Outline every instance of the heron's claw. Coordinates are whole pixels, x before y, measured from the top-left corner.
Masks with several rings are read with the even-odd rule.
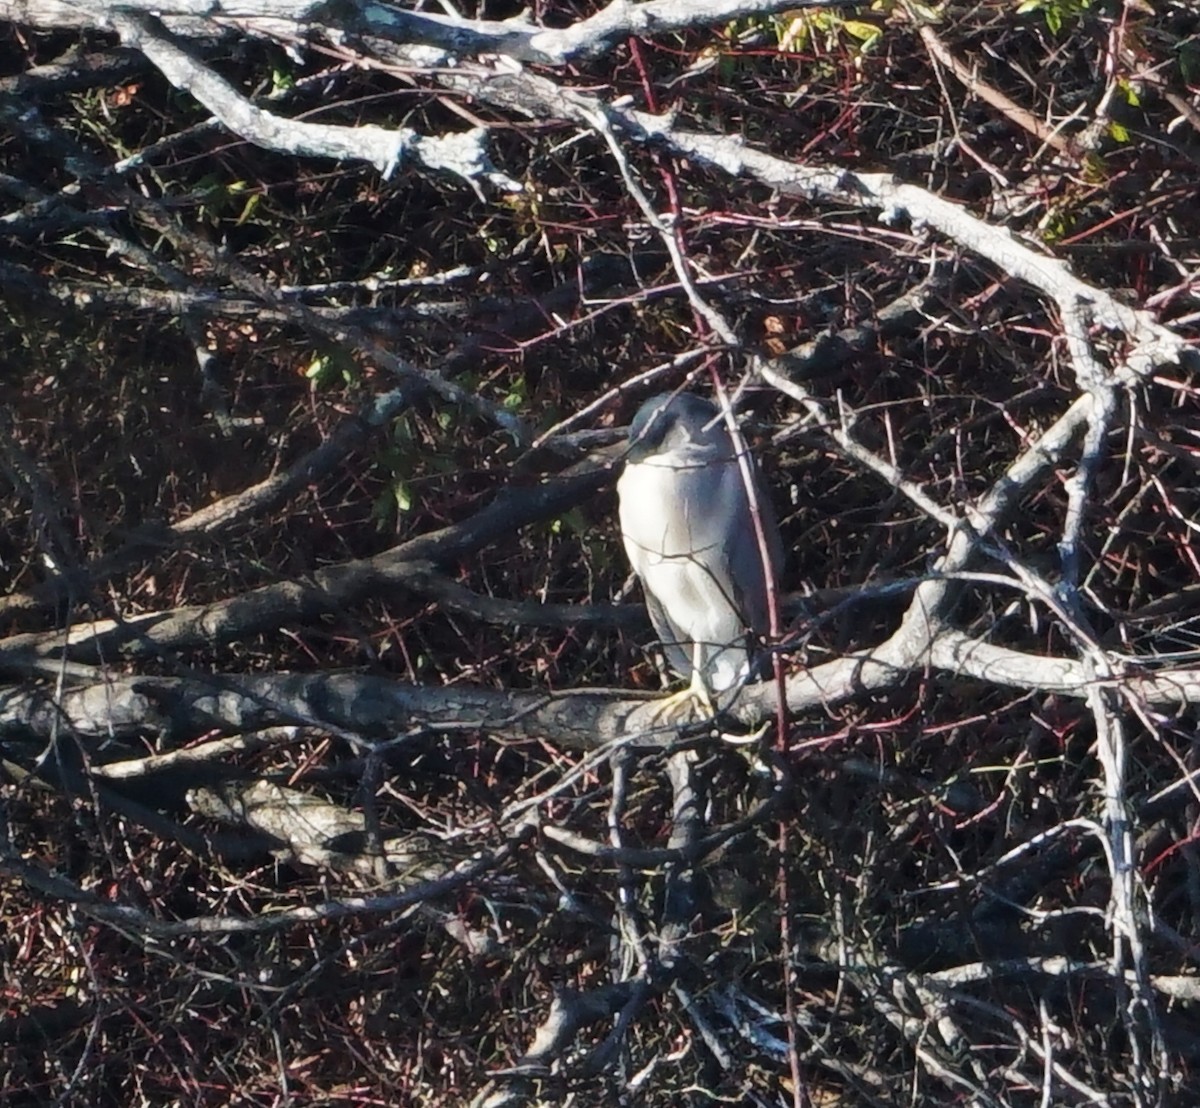
[[[694,670],[689,686],[667,697],[655,707],[654,714],[665,722],[678,723],[687,723],[714,718],[717,712],[710,695],[698,671]]]

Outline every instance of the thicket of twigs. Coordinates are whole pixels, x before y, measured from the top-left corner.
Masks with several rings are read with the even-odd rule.
[[[490,3],[460,14],[272,0],[223,16],[182,2],[119,12],[1,1],[0,80],[3,637],[0,641],[0,1101],[6,1104],[1194,1104],[1200,1092],[1198,784],[1200,443],[1194,341],[1200,316],[1200,18],[1188,1],[1033,0],[792,10],[766,3],[534,4],[541,35],[508,23],[521,5]],[[774,494],[788,550],[780,679],[738,694],[720,730],[766,733],[748,746],[655,722],[650,631],[620,549],[611,488],[622,429],[645,396],[685,385],[738,403]]]

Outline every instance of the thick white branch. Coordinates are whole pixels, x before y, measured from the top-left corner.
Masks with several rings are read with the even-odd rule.
[[[1131,343],[1114,372],[1120,384],[1148,375],[1156,366],[1178,362],[1189,344],[1146,312],[1123,303],[1107,291],[1078,279],[1064,262],[1037,251],[1006,228],[991,225],[962,206],[949,202],[918,186],[902,183],[887,173],[864,173],[790,161],[749,146],[740,135],[703,133],[676,126],[672,114],[658,115],[618,106],[560,86],[533,73],[505,71],[498,67],[490,72],[463,70],[443,76],[444,82],[498,106],[537,117],[567,118],[590,127],[597,111],[635,140],[649,142],[732,175],[750,178],[785,195],[879,210],[884,222],[907,218],[914,226],[930,228],[1053,299],[1069,315],[1085,307],[1094,325],[1126,335]]]
[[[186,28],[201,34],[206,26],[211,34],[213,25],[209,20],[220,17],[236,19],[267,19],[306,22],[320,18],[331,5],[329,0],[168,0],[164,3],[153,0],[122,0],[118,3],[106,3],[102,0],[83,3],[78,0],[0,0],[0,20],[46,29],[116,29],[115,16],[120,12],[155,14],[169,19],[173,29]]]
[[[396,42],[422,44],[440,49],[448,55],[444,61],[484,55],[500,55],[542,65],[561,66],[577,58],[601,56],[630,37],[671,34],[695,27],[722,24],[751,16],[758,17],[805,8],[851,6],[856,0],[648,0],[642,3],[614,0],[600,11],[565,28],[542,28],[520,17],[507,20],[467,20],[431,12],[411,12],[389,4],[365,2],[351,15],[338,17],[344,29],[378,36]]]
[[[885,222],[906,217],[916,226],[928,226],[994,264],[1002,271],[1033,286],[1064,305],[1089,304],[1094,322],[1109,330],[1123,332],[1136,343],[1124,361],[1124,375],[1147,375],[1155,366],[1178,361],[1186,346],[1184,340],[1156,322],[1152,314],[1126,305],[1105,290],[1088,284],[1073,275],[1064,262],[1037,252],[1005,228],[990,225],[961,206],[945,200],[920,187],[896,181],[890,174],[853,172],[800,165],[751,148],[739,136],[713,135],[673,128],[669,117],[612,109],[626,117],[631,128],[677,152],[725,170],[732,175],[747,175],[786,194],[879,208]]]
[[[176,88],[190,92],[227,128],[245,140],[263,148],[296,155],[367,161],[388,178],[407,156],[433,171],[449,172],[473,183],[482,178],[508,191],[521,191],[522,185],[492,167],[484,146],[486,131],[482,128],[445,136],[423,136],[408,128],[388,129],[372,125],[342,126],[287,119],[257,107],[224,80],[162,34],[156,33],[151,18],[137,13],[118,12],[111,17],[125,44],[144,53]]]
[[[631,36],[672,34],[691,28],[810,7],[854,6],[857,0],[648,0],[642,3],[614,0],[600,11],[565,28],[542,28],[521,17],[507,20],[469,20],[437,13],[405,11],[397,5],[359,0],[225,0],[121,0],[120,4],[71,0],[0,0],[0,20],[47,29],[119,29],[121,13],[159,16],[172,32],[189,36],[210,35],[234,23],[251,33],[280,34],[290,29],[290,37],[304,37],[305,33],[373,35],[396,42],[424,44],[443,52],[442,59],[428,58],[430,65],[478,55],[502,55],[543,65],[561,66],[576,58],[600,56]]]

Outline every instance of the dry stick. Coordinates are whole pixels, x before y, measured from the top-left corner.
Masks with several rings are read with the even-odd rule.
[[[841,408],[837,420],[830,416],[824,403],[813,397],[803,386],[779,372],[772,361],[759,359],[755,364],[762,378],[804,408],[813,421],[831,438],[843,455],[882,478],[884,482],[901,493],[930,518],[941,524],[948,533],[959,527],[961,521],[953,512],[936,503],[917,485],[904,478],[896,467],[862,445],[850,434],[855,419]]]
[[[173,733],[242,732],[283,725],[312,725],[337,734],[360,748],[406,740],[412,734],[476,732],[549,741],[588,753],[592,769],[618,745],[655,752],[678,741],[678,728],[638,728],[641,720],[655,720],[658,699],[610,689],[556,694],[520,691],[501,693],[465,685],[433,688],[347,672],[228,678],[133,677],[61,692],[23,687],[0,687],[0,734],[48,738],[56,726],[67,727],[82,744],[134,738],[150,729],[171,729]],[[504,818],[538,806],[552,795],[548,792],[509,804]]]
[[[733,839],[746,834],[774,815],[785,798],[785,788],[780,782],[767,798],[756,805],[751,812],[726,826],[698,837],[678,847],[642,848],[606,846],[579,834],[543,821],[539,830],[543,837],[587,858],[596,865],[618,864],[651,871],[664,865],[689,863],[693,865]]]
[[[1056,978],[1084,977],[1096,979],[1110,979],[1112,971],[1111,963],[1077,961],[1061,955],[1043,957],[1009,958],[995,961],[969,963],[922,975],[923,980],[932,984],[954,986],[992,981],[1006,976],[1046,976]],[[1155,990],[1170,998],[1193,1001],[1200,1000],[1200,978],[1195,975],[1154,975],[1150,981]],[[1126,971],[1126,978],[1131,980],[1133,971]]]
[[[1200,112],[1182,95],[1174,91],[1162,89],[1162,95],[1180,114],[1181,119],[1185,120],[1195,131],[1200,132]]]
[[[76,47],[70,47],[54,61],[32,67],[24,72],[0,78],[0,96],[15,96],[25,98],[27,102],[50,99],[71,92],[85,91],[101,86],[110,88],[147,71],[146,60],[136,51],[120,48],[83,54],[77,52]]]
[[[62,521],[72,515],[67,506],[60,501],[47,474],[17,443],[10,410],[0,408],[0,471],[4,472],[16,493],[30,501],[32,525],[36,533],[36,542],[48,567],[55,572],[68,572],[80,563],[79,553]]]
[[[251,917],[202,916],[171,920],[164,920],[127,905],[111,903],[5,848],[0,855],[0,872],[6,872],[48,896],[70,903],[92,919],[136,934],[160,938],[170,938],[201,935],[262,934],[306,923],[326,922],[366,914],[400,911],[461,889],[507,862],[534,833],[532,822],[523,822],[505,844],[495,850],[478,853],[439,880],[424,882],[396,894],[371,897],[347,897],[295,909],[264,913]]]
[[[889,1108],[894,1101],[880,1099],[875,1094],[885,1094],[891,1083],[884,1074],[869,1066],[844,1060],[841,1056],[840,1044],[826,1042],[826,1029],[819,1028],[813,1011],[802,1010],[797,1013],[802,1028],[810,1040],[810,1046],[805,1052],[805,1061],[811,1061],[837,1075],[846,1082],[859,1098],[859,1103],[876,1108]],[[713,991],[716,1006],[728,1022],[741,1036],[758,1050],[781,1061],[787,1058],[788,1045],[764,1029],[763,1024],[781,1024],[786,1020],[743,991],[726,986]],[[747,1012],[758,1018],[754,1023]]]
[[[1083,666],[1093,685],[1086,699],[1095,723],[1098,756],[1104,778],[1103,822],[1109,839],[1112,963],[1119,995],[1125,991],[1124,967],[1126,948],[1133,963],[1132,1001],[1120,1005],[1134,1065],[1135,1101],[1141,1104],[1154,1097],[1159,1077],[1146,1071],[1147,1062],[1160,1074],[1167,1073],[1167,1054],[1159,1013],[1149,982],[1149,971],[1135,904],[1137,879],[1126,785],[1127,750],[1114,692],[1100,688],[1097,682],[1120,676],[1108,653],[1089,636],[1076,636]],[[1095,358],[1087,333],[1082,304],[1061,304],[1064,334],[1077,378],[1091,402],[1080,460],[1075,473],[1066,481],[1067,507],[1059,548],[1063,572],[1057,592],[1073,617],[1068,626],[1082,624],[1083,615],[1078,592],[1080,539],[1087,504],[1106,451],[1106,442],[1116,404],[1113,380]],[[1143,1032],[1148,1022],[1151,1058],[1143,1058]]]
[[[638,909],[634,875],[631,866],[617,861],[618,900],[615,913],[616,927],[609,958],[614,961],[612,972],[621,982],[634,981],[645,987],[635,989],[623,1007],[615,1026],[602,1043],[590,1053],[582,1068],[585,1073],[600,1073],[623,1044],[625,1035],[634,1018],[650,995],[650,984],[654,976],[651,957],[643,931],[641,915]],[[631,769],[630,757],[625,749],[616,749],[609,760],[612,776],[611,794],[606,816],[611,846],[617,852],[624,850],[623,827]]]
[[[725,1045],[714,1027],[703,1011],[694,994],[677,981],[672,985],[672,991],[680,1002],[684,1010],[699,1033],[702,1040],[716,1062],[727,1073],[734,1068],[735,1061],[732,1053]]]
[[[290,324],[294,321],[288,313],[250,299],[223,296],[202,288],[157,289],[142,285],[115,286],[93,281],[65,281],[38,277],[29,269],[6,262],[0,264],[0,277],[4,282],[93,314],[110,314],[117,311],[172,317],[185,313],[198,317],[266,324]],[[308,311],[331,323],[344,322],[352,326],[370,326],[382,334],[400,334],[402,325],[416,321],[450,322],[462,316],[468,303],[464,295],[452,300],[432,300],[401,306],[333,305],[308,305]],[[361,282],[329,283],[327,292],[320,286],[278,287],[279,293],[290,301],[304,302],[303,295],[311,289],[312,296],[333,295],[333,284],[382,286],[379,280],[368,278]],[[471,306],[481,311],[499,311],[513,307],[514,299],[496,296],[472,299]],[[90,230],[96,223],[80,212],[60,219]],[[10,231],[1,220],[0,231]]]
[[[691,156],[729,172],[746,174],[787,194],[879,207],[890,220],[905,215],[914,222],[938,231],[990,261],[1011,276],[1033,285],[1062,305],[1088,304],[1097,326],[1126,333],[1135,344],[1114,373],[1118,383],[1128,384],[1163,364],[1177,362],[1189,352],[1186,341],[1155,321],[1151,314],[1128,307],[1106,291],[1080,281],[1059,260],[1038,254],[1006,229],[992,227],[963,209],[918,187],[896,182],[890,175],[845,172],[797,165],[749,148],[740,138],[687,132],[670,127],[664,120],[641,113],[626,113],[629,126],[641,126],[645,137],[681,154]]]
[[[696,361],[713,356],[710,348],[700,347],[685,351],[666,361],[625,379],[595,399],[551,427],[536,438],[529,449],[536,449],[582,422],[589,421],[620,397],[627,394],[635,393],[646,385],[664,378],[668,380],[674,380],[679,370],[686,368]]]
[[[1097,752],[1104,778],[1103,824],[1108,840],[1108,853],[1111,872],[1110,906],[1112,937],[1111,963],[1115,977],[1124,986],[1126,947],[1133,965],[1131,985],[1132,999],[1120,1006],[1132,1054],[1135,1103],[1142,1104],[1156,1103],[1156,1092],[1164,1075],[1168,1073],[1168,1057],[1159,1013],[1150,982],[1150,975],[1135,903],[1138,875],[1125,785],[1127,756],[1123,726],[1115,707],[1116,695],[1096,687],[1087,699],[1096,727]],[[1151,1058],[1143,1058],[1143,1036],[1149,1030]],[[1084,657],[1095,661],[1097,671],[1103,663],[1103,654],[1089,654]],[[1147,1064],[1155,1066],[1155,1072],[1148,1072]],[[1126,990],[1119,988],[1118,997]]]
[[[479,594],[438,571],[431,561],[413,561],[405,580],[405,588],[436,603],[442,610],[468,616],[481,622],[507,626],[562,629],[599,627],[608,629],[643,630],[650,625],[643,605],[602,603],[582,604],[543,602],[539,600],[517,601]]]
[[[708,304],[697,288],[688,263],[683,254],[678,236],[665,225],[636,179],[625,154],[617,140],[604,106],[597,102],[597,106],[584,105],[580,107],[584,118],[606,143],[617,165],[627,190],[667,249],[677,276],[692,308],[728,347],[736,348],[741,345],[736,334],[721,314]]]
[[[640,749],[659,749],[676,735],[656,718],[657,698],[631,696],[627,691],[579,690],[552,695],[530,692],[501,692],[461,685],[433,689],[355,674],[279,674],[255,677],[178,678],[130,677],[51,694],[44,690],[10,687],[0,689],[0,734],[15,732],[46,737],[58,719],[83,740],[137,736],[147,728],[171,728],[175,734],[204,733],[216,726],[228,731],[244,731],[282,724],[308,723],[360,733],[385,735],[423,729],[440,732],[480,730],[496,736],[538,737],[579,750],[605,750],[609,743],[626,743]],[[789,706],[798,712],[897,684],[916,667],[927,666],[1000,685],[1085,699],[1094,682],[1080,661],[1027,654],[983,642],[955,629],[943,628],[931,644],[912,646],[912,614],[896,635],[875,649],[791,675],[788,682]],[[1125,674],[1106,683],[1149,705],[1172,707],[1200,703],[1200,670],[1176,670],[1159,673]],[[778,697],[773,688],[749,687],[730,711],[750,725],[775,713]]]
[[[792,960],[791,887],[788,864],[791,854],[789,821],[781,818],[777,825],[778,864],[776,871],[776,882],[780,904],[779,929],[782,954],[788,1055],[794,1103],[798,1108],[808,1101],[807,1087],[801,1068],[797,1039],[796,982]],[[729,400],[714,368],[711,374],[727,428],[734,443],[743,487],[747,494],[766,586],[770,640],[772,644],[779,642],[782,632],[776,572],[782,567],[774,566],[762,509],[758,501],[758,486],[751,471],[748,448],[733,415]],[[788,711],[783,661],[779,652],[772,652],[772,675],[776,698],[775,719],[776,751],[782,761],[788,745]]]
[[[812,339],[772,358],[761,358],[755,365],[760,369],[765,366],[788,381],[797,382],[817,375],[830,373],[858,356],[878,351],[881,340],[913,332],[920,322],[931,322],[929,304],[947,288],[952,276],[952,268],[944,263],[933,263],[923,278],[877,311],[873,320],[854,324],[835,332],[823,332]],[[772,440],[777,443],[783,442],[792,429],[788,425]]]
[[[156,0],[100,0],[83,6],[75,0],[0,0],[0,19],[50,30],[94,28],[110,31],[115,29],[114,16],[123,11],[159,12],[166,7],[181,24],[196,34],[211,38],[222,29],[222,25],[211,20],[214,10],[211,0],[172,0],[168,6]],[[328,0],[252,0],[252,5],[221,5],[236,10],[250,6],[263,25],[278,30],[281,23],[320,17],[328,7]]]
[[[1086,699],[1090,690],[1098,685],[1113,689],[1125,689],[1130,697],[1144,703],[1162,706],[1200,703],[1200,669],[1184,669],[1137,673],[1125,672],[1109,678],[1097,677],[1083,662],[1073,659],[1029,654],[982,641],[955,629],[944,629],[930,646],[929,662],[935,667],[967,677],[973,677],[995,685],[1041,691],[1071,697]]]
[[[921,22],[918,33],[932,57],[951,72],[967,89],[998,110],[1016,125],[1030,133],[1042,143],[1075,160],[1083,153],[1074,139],[1066,138],[1000,91],[980,79],[974,69],[963,62],[953,54],[929,24]],[[909,17],[916,19],[910,11]]]
[[[100,764],[92,762],[89,772],[94,776],[112,780],[131,779],[179,768],[188,768],[229,759],[233,754],[254,752],[274,746],[295,744],[303,733],[299,726],[280,726],[242,734],[214,739],[160,754]]]

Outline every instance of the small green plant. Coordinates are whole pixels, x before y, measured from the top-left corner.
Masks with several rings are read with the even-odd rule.
[[[798,53],[820,44],[830,50],[840,42],[860,54],[870,53],[883,36],[883,27],[874,23],[844,18],[837,12],[820,10],[803,10],[797,14],[771,19],[780,53]]]
[[[227,181],[215,174],[208,174],[200,179],[193,187],[192,192],[199,200],[197,215],[209,225],[216,227],[225,219],[232,217],[237,226],[241,226],[253,217],[262,199],[262,192],[245,181]]]
[[[563,515],[553,520],[550,525],[551,533],[557,536],[565,534],[576,537],[586,538],[590,532],[587,520],[583,512],[578,508],[573,508]]]
[[[333,351],[316,354],[304,371],[304,376],[311,382],[314,389],[320,390],[329,388],[339,383],[349,386],[354,384],[361,376],[357,364],[351,357],[340,351]]]
[[[413,504],[413,493],[407,482],[397,479],[388,485],[375,499],[372,505],[371,516],[380,532],[388,532],[394,530],[400,516],[411,511]]]
[[[375,472],[382,478],[383,485],[372,505],[371,516],[380,532],[393,532],[402,516],[412,511],[417,501],[417,484],[430,468],[436,471],[448,471],[454,468],[454,460],[445,458],[431,459],[422,457],[423,450],[410,416],[402,415],[393,424],[390,437],[381,444],[374,461]]]
[[[1021,0],[1016,9],[1018,14],[1025,14],[1033,12],[1042,12],[1048,29],[1054,34],[1059,34],[1065,22],[1079,20],[1092,6],[1092,0]]]
[[[508,390],[502,401],[502,405],[506,411],[514,412],[520,411],[525,407],[527,400],[527,386],[523,377],[518,377],[509,384]]]

